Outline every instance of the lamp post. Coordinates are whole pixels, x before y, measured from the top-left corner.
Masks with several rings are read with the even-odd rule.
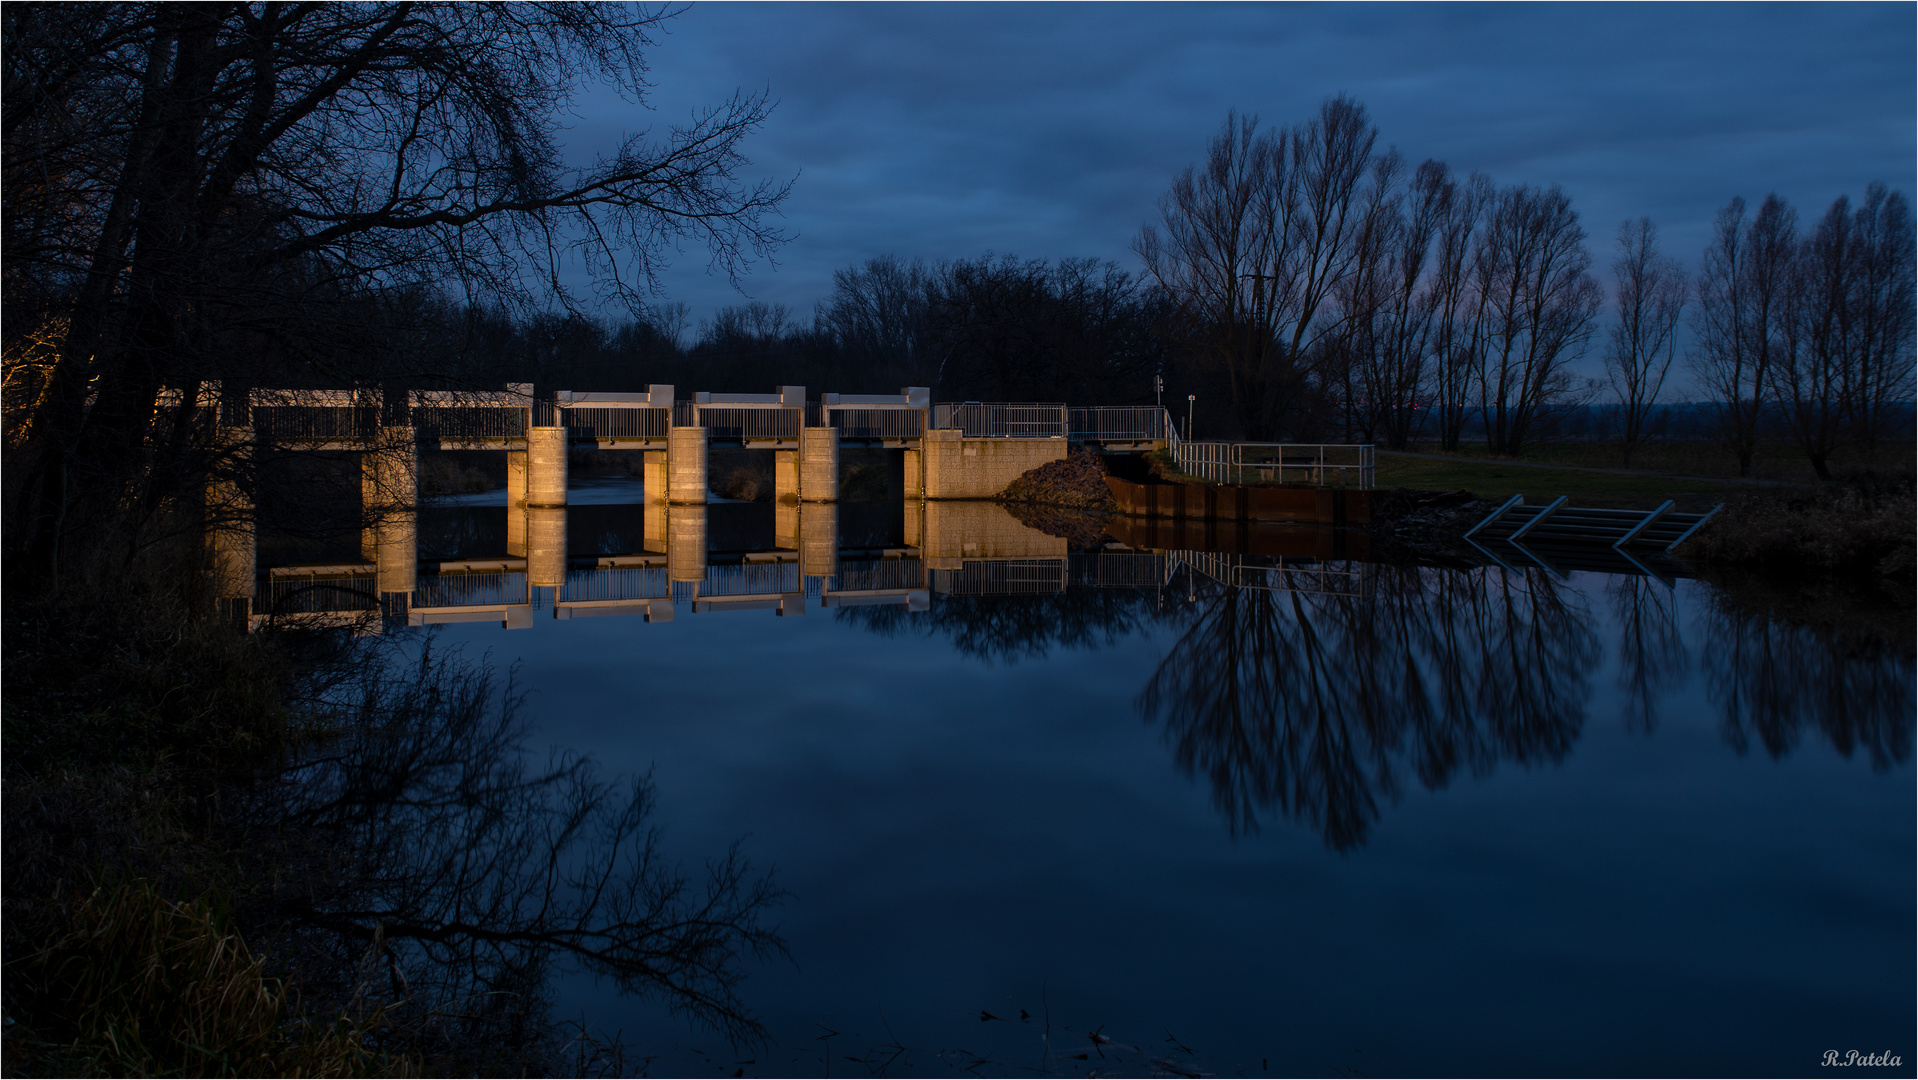
[[[1193,408],[1197,396],[1193,394],[1188,394],[1188,415],[1185,436],[1186,441],[1190,441],[1192,432],[1192,422]]]

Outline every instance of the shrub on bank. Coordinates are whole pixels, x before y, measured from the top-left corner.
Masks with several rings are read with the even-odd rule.
[[[1803,491],[1742,493],[1729,500],[1721,514],[1677,554],[1711,563],[1743,566],[1770,571],[1883,577],[1910,587],[1914,580],[1914,496],[1911,476],[1888,478],[1865,475]]]

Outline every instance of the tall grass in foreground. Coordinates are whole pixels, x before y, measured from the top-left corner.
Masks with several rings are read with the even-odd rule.
[[[9,1032],[9,1071],[18,1075],[26,1057],[42,1075],[325,1076],[406,1075],[405,1060],[367,1047],[367,1034],[380,1025],[378,1012],[356,1021],[343,1014],[326,1023],[303,1016],[289,982],[267,975],[267,961],[248,949],[215,899],[171,902],[144,879],[97,890],[71,907],[63,924],[46,945],[8,965],[9,997],[31,1003],[25,1032]]]

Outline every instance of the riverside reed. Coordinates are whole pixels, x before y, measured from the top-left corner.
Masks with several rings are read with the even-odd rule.
[[[251,885],[219,826],[221,797],[283,757],[294,743],[308,736],[287,706],[290,657],[279,641],[235,633],[200,596],[197,574],[99,574],[53,593],[8,588],[5,683],[0,709],[5,735],[5,1010],[5,1065],[9,1075],[404,1075],[412,1071],[406,1057],[367,1046],[378,1012],[316,1014],[305,1009],[293,984],[236,931],[233,908]]]

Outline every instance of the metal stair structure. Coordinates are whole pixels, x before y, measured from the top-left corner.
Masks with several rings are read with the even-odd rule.
[[[1661,579],[1665,576],[1645,567],[1638,556],[1668,555],[1723,509],[1722,504],[1702,514],[1675,511],[1670,499],[1652,511],[1570,507],[1564,495],[1545,505],[1527,504],[1523,495],[1515,495],[1464,534],[1464,538],[1500,564],[1510,566],[1486,545],[1498,542],[1516,549],[1531,561],[1562,575],[1569,570],[1613,570],[1621,560]]]

